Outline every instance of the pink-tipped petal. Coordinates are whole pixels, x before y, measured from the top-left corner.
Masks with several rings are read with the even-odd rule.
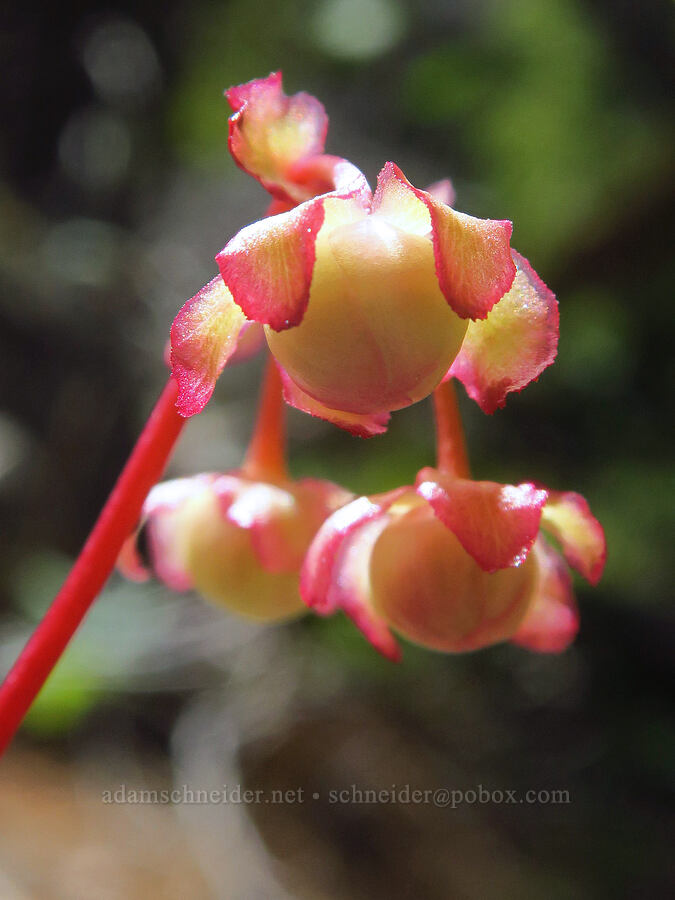
[[[372,205],[372,214],[383,218],[403,231],[419,235],[431,235],[432,220],[429,208],[420,195],[424,193],[416,190],[407,180],[399,168],[393,162],[387,162],[379,174]]]
[[[236,304],[221,277],[217,276],[184,304],[174,320],[171,329],[171,369],[179,388],[177,406],[180,413],[187,417],[201,412],[213,393],[216,380],[237,347],[239,337],[246,320],[241,308]]]
[[[260,182],[270,193],[282,200],[300,202],[314,195],[311,191],[293,181],[288,175],[289,168],[300,159],[322,153],[328,126],[328,119],[323,106],[315,97],[303,92],[288,97],[283,93],[281,72],[276,72],[265,78],[259,79],[228,89],[225,94],[234,112],[229,121],[229,149],[236,163]]]
[[[365,497],[360,497],[337,510],[326,520],[318,531],[305,557],[300,578],[300,591],[303,601],[319,614],[330,615],[338,609],[336,598],[331,592],[335,564],[342,544],[351,533],[363,525],[384,515],[383,506]]]
[[[512,638],[513,642],[534,651],[545,653],[558,653],[564,651],[574,639],[579,629],[579,617],[573,593],[570,575],[561,558],[543,539],[539,538],[534,545],[533,554],[538,568],[537,579],[531,604],[517,631]]]
[[[449,178],[445,178],[430,185],[425,189],[432,197],[448,206],[453,206],[456,199],[456,192],[454,186]]]
[[[345,536],[338,549],[333,570],[334,576],[329,589],[329,603],[332,608],[341,609],[354,623],[374,648],[386,658],[394,662],[401,661],[401,650],[385,619],[373,608],[370,578],[370,566],[373,547],[388,524],[387,516],[383,514],[378,518],[362,523]]]
[[[143,561],[138,549],[138,538],[142,529],[147,528],[148,553],[153,571],[169,586],[177,590],[187,589],[192,584],[179,558],[177,516],[186,501],[200,493],[212,483],[215,476],[207,473],[191,477],[181,478],[159,483],[152,488],[143,505],[139,522],[135,531],[127,538],[117,559],[116,567],[128,579],[139,582],[147,581],[152,573]]]
[[[427,468],[420,471],[416,484],[416,492],[428,501],[437,516],[455,535],[463,547],[486,573],[507,567],[519,566],[526,558],[536,538],[547,493],[531,484],[507,485],[490,482],[456,478],[434,469]]]
[[[248,533],[257,559],[262,568],[270,573],[298,572],[310,542],[326,518],[338,508],[353,499],[353,494],[332,482],[316,479],[303,479],[283,485],[250,480],[242,475],[228,474],[219,477],[213,485],[222,517]]]
[[[311,499],[312,505],[331,514],[356,498],[354,494],[343,487],[328,480],[306,477],[298,480],[295,484],[295,492],[300,498],[304,498],[308,503]]]
[[[606,560],[607,550],[604,531],[600,523],[592,514],[585,498],[578,493],[550,491],[548,501],[542,513],[542,527],[559,541],[567,563],[576,570],[593,585],[597,584],[601,577]]]
[[[303,204],[292,211],[268,218],[246,227],[234,236],[216,258],[223,279],[235,301],[248,318],[280,331],[300,324],[307,306],[315,259],[315,242],[324,219],[324,207],[321,198]]]
[[[483,319],[510,288],[516,274],[516,267],[511,255],[510,242],[512,225],[509,221],[481,219],[457,212],[427,192],[414,188],[407,180],[399,168],[392,163],[387,163],[380,174],[372,211],[414,233],[427,233],[422,230],[427,220],[420,209],[420,204],[426,208],[431,230],[437,276],[441,290],[452,309],[462,318]]]
[[[193,588],[193,579],[184,564],[181,551],[183,539],[180,514],[180,510],[167,510],[150,519],[147,528],[150,555],[153,561],[153,569],[156,576],[159,580],[172,590],[180,592]]]
[[[190,589],[193,585],[192,578],[185,567],[183,555],[184,529],[182,514],[186,504],[194,498],[209,490],[214,481],[215,475],[206,473],[191,477],[174,479],[157,485],[151,490],[143,506],[141,522],[146,524],[149,555],[155,575],[172,590],[183,591]]]
[[[390,417],[390,413],[366,414],[361,414],[332,409],[322,404],[301,389],[281,366],[278,366],[282,379],[284,399],[290,405],[304,412],[332,423],[358,437],[368,438],[386,432]]]
[[[507,393],[519,391],[539,377],[545,368],[552,364],[557,352],[559,325],[558,303],[554,295],[541,280],[525,258],[513,250],[513,257],[517,271],[512,287],[492,309],[486,320],[470,322],[461,348],[447,376],[456,377],[463,383],[470,397],[488,414],[505,405]]]
[[[278,215],[282,213],[288,212],[293,209],[294,209],[297,204],[293,201],[281,200],[277,198],[273,198],[267,208],[265,215],[268,217]]]
[[[296,545],[294,539],[299,526],[296,503],[292,494],[274,485],[263,483],[253,483],[244,488],[228,508],[227,518],[240,528],[249,530],[253,547],[260,564],[267,572],[296,572],[302,561],[304,547]]]

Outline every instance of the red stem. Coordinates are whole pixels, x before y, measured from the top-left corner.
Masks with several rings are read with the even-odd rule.
[[[171,378],[163,391],[106,503],[68,577],[0,688],[0,754],[6,748],[34,699],[109,576],[124,541],[136,525],[145,496],[162,474],[171,451],[186,421],[176,410],[177,385]]]
[[[455,391],[452,378],[438,386],[433,395],[434,409],[436,423],[437,465],[438,469],[461,478],[470,478],[470,471],[463,428]]]
[[[268,360],[260,400],[257,418],[252,437],[249,444],[242,470],[252,478],[263,480],[282,481],[287,479],[285,423],[285,405],[283,401],[282,384],[276,364],[271,356]]]

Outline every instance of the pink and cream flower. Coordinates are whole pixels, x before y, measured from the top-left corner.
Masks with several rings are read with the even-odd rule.
[[[404,487],[381,496],[358,498],[334,513],[322,526],[307,553],[301,576],[301,591],[306,604],[324,616],[343,610],[379,652],[396,661],[401,652],[393,632],[430,649],[454,653],[474,650],[507,640],[540,652],[559,652],[569,645],[578,630],[578,615],[566,562],[595,585],[602,574],[606,552],[604,533],[582,496],[576,493],[548,491],[527,483],[512,485],[475,481],[427,467],[419,473],[414,487]],[[560,544],[562,555],[548,542],[550,537]]]
[[[522,257],[510,248],[511,222],[476,218],[456,211],[444,201],[452,199],[446,182],[425,191],[413,187],[393,162],[383,166],[374,194],[360,171],[345,159],[323,154],[328,119],[320,103],[308,94],[285,97],[279,73],[227,91],[234,113],[230,120],[230,149],[238,165],[258,179],[274,197],[269,217],[240,230],[216,257],[220,274],[181,308],[171,332],[173,374],[179,384],[179,409],[186,417],[200,411],[211,396],[217,377],[236,348],[239,334],[249,320],[263,325],[270,349],[281,371],[286,401],[364,437],[385,431],[390,413],[428,396],[449,373],[463,381],[472,397],[488,412],[503,404],[508,391],[520,390],[554,360],[558,328],[556,300]]]
[[[153,575],[171,589],[177,591],[195,590],[208,600],[250,619],[262,622],[278,621],[307,612],[299,593],[299,572],[308,546],[325,518],[354,496],[331,482],[314,479],[277,482],[255,479],[240,470],[222,474],[205,474],[159,483],[149,494],[144,504],[139,529],[126,541],[117,565],[124,576],[142,582]]]
[[[307,611],[299,596],[299,572],[306,552],[319,527],[330,514],[353,498],[352,494],[332,482],[310,478],[294,480],[287,474],[284,413],[281,382],[275,365],[270,362],[264,379],[256,422],[241,468],[223,474],[211,473],[176,479],[155,485],[144,502],[136,531],[125,541],[117,566],[130,579],[145,580],[153,575],[174,591],[195,590],[211,601],[256,621],[273,622]]]

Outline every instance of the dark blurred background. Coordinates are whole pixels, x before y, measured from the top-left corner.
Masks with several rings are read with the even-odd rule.
[[[349,157],[373,180],[384,161],[393,158],[420,187],[450,174],[464,212],[514,220],[514,241],[560,298],[561,338],[557,364],[492,418],[463,401],[474,471],[479,477],[510,481],[529,479],[583,492],[606,528],[610,558],[599,589],[578,585],[583,624],[577,644],[562,656],[537,656],[507,645],[465,657],[443,657],[408,646],[398,668],[380,659],[344,620],[307,620],[268,630],[247,625],[197,600],[114,578],[46,687],[0,771],[0,894],[6,898],[433,898],[633,898],[670,896],[675,889],[672,858],[674,774],[672,556],[672,344],[673,58],[674,8],[668,0],[274,0],[23,3],[2,5],[0,47],[0,669],[7,669],[67,571],[166,378],[162,353],[175,310],[214,273],[213,256],[238,228],[263,214],[265,193],[227,158],[225,87],[283,68],[286,92],[308,90],[324,102],[331,117],[328,151]],[[409,482],[433,457],[430,411],[425,403],[395,414],[388,435],[364,442],[294,412],[290,415],[294,472],[327,476],[367,493]],[[208,409],[188,426],[171,465],[172,475],[236,466],[248,436],[261,365],[255,360],[226,372]],[[330,804],[329,789],[390,787],[570,791],[566,805]],[[304,790],[320,799],[274,805],[105,805],[103,790],[184,786]]]

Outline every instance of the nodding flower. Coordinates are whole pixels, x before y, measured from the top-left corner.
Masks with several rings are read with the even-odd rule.
[[[139,526],[124,544],[117,563],[121,573],[134,580],[147,580],[152,574],[170,588],[179,591],[194,589],[207,599],[251,619],[267,622],[285,619],[307,611],[299,595],[299,573],[307,548],[324,519],[354,496],[332,482],[309,478],[292,480],[286,472],[283,439],[283,407],[279,375],[273,362],[268,368],[258,422],[242,468],[222,474],[210,473],[167,481],[152,488],[143,506]]]
[[[220,274],[181,309],[172,326],[172,368],[179,385],[178,409],[188,416],[200,411],[209,399],[219,373],[236,347],[238,333],[248,320],[263,324],[269,348],[281,369],[285,396],[288,403],[365,437],[384,431],[391,412],[425,398],[450,374],[463,381],[472,397],[488,412],[503,404],[507,391],[520,390],[554,360],[559,324],[555,299],[526,261],[510,247],[511,222],[476,218],[453,210],[450,185],[443,181],[425,191],[414,188],[395,164],[389,161],[380,172],[374,194],[362,173],[347,160],[323,153],[328,120],[321,104],[307,93],[285,97],[278,73],[226,91],[234,113],[230,120],[230,149],[237,163],[266,187],[274,198],[267,218],[241,229],[216,257]]]
[[[452,653],[470,651],[508,640],[540,652],[560,652],[572,641],[578,629],[578,615],[567,564],[595,585],[602,574],[606,553],[604,533],[581,494],[549,491],[528,483],[508,485],[470,479],[465,464],[448,465],[449,454],[440,454],[438,469],[421,469],[414,484],[379,496],[359,497],[336,512],[322,525],[307,554],[300,579],[304,601],[322,616],[343,610],[383,655],[398,660],[401,650],[392,632],[431,649]],[[560,545],[562,555],[548,542],[551,537]]]
[[[126,576],[135,580],[146,580],[151,574],[175,591],[195,590],[208,600],[254,620],[265,622],[281,620],[307,612],[298,592],[299,572],[307,548],[324,519],[351,496],[331,482],[309,479],[283,483],[252,479],[245,472],[234,471],[223,474],[204,474],[160,483],[150,493],[144,505],[140,530],[128,540],[118,561],[118,567]]]

